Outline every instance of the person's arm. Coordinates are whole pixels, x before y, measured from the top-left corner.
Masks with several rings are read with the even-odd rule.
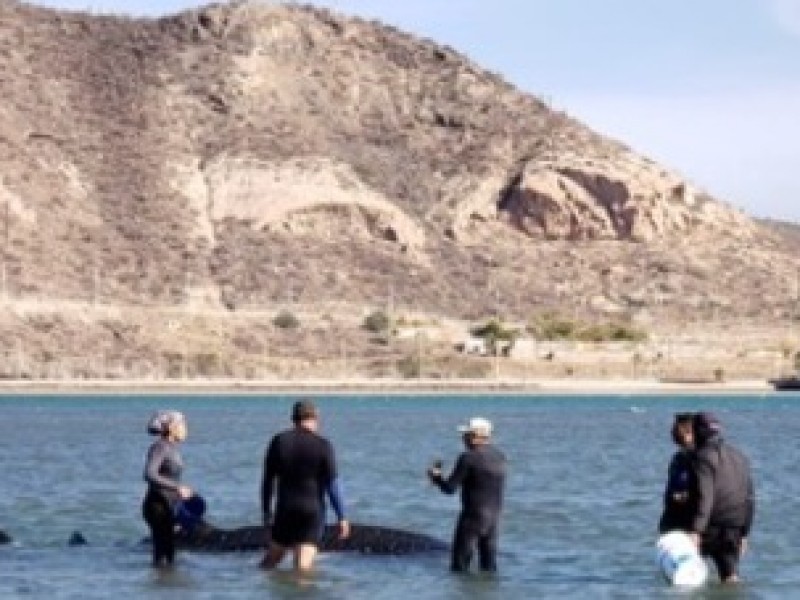
[[[265,455],[263,470],[261,492],[261,497],[263,520],[264,525],[270,525],[272,520],[272,499],[274,488],[274,481],[277,474],[276,470],[277,462],[277,449],[276,438],[273,438]]]
[[[449,477],[445,479],[440,470],[435,470],[430,473],[431,481],[439,487],[441,491],[447,494],[453,494],[462,484],[467,474],[468,468],[468,461],[466,453],[462,453],[459,457],[453,471]]]
[[[327,488],[327,495],[338,521],[347,520],[346,511],[343,493],[338,477],[331,480]]]
[[[336,515],[339,529],[339,537],[343,539],[348,537],[350,533],[350,525],[346,515],[346,506],[337,471],[335,455],[332,445],[327,444],[325,463],[325,472],[324,477],[326,481],[325,489],[330,503]]]
[[[693,462],[693,468],[695,479],[697,498],[695,512],[692,522],[692,532],[696,535],[695,542],[705,531],[709,522],[713,505],[714,495],[714,482],[716,466],[708,456],[696,456]]]

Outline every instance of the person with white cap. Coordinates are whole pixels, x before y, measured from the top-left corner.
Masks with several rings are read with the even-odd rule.
[[[177,445],[186,439],[187,435],[186,419],[182,413],[170,410],[156,412],[148,422],[147,429],[149,434],[158,436],[157,440],[152,443],[148,450],[144,472],[144,478],[148,485],[148,490],[143,502],[142,511],[144,518],[151,530],[153,566],[170,566],[174,563],[175,545],[176,510],[182,501],[190,499],[193,495],[192,489],[180,482],[184,464]]]
[[[486,418],[474,417],[465,425],[459,427],[466,450],[460,455],[450,476],[445,479],[439,462],[428,470],[429,479],[448,495],[460,488],[462,509],[456,525],[451,552],[451,571],[464,572],[469,569],[474,550],[477,545],[481,571],[492,572],[497,570],[496,555],[506,473],[506,459],[503,453],[491,444],[492,424]]]

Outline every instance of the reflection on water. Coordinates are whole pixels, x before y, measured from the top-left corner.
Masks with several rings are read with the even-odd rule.
[[[335,444],[353,520],[411,529],[449,540],[458,505],[457,498],[440,495],[426,480],[424,468],[439,457],[450,467],[461,447],[456,425],[469,416],[482,415],[496,422],[497,442],[511,459],[498,577],[451,577],[446,556],[387,557],[322,555],[316,574],[299,580],[288,571],[266,573],[257,568],[260,555],[181,554],[174,570],[152,571],[147,550],[137,543],[147,531],[140,519],[143,456],[149,441],[144,425],[152,409],[168,406],[185,411],[191,434],[184,447],[187,480],[209,500],[209,520],[228,527],[260,521],[259,490],[264,445],[274,432],[287,426],[292,398],[149,397],[145,398],[0,398],[0,526],[16,538],[14,546],[0,547],[0,598],[107,598],[113,596],[160,598],[417,598],[684,598],[664,586],[654,567],[655,527],[666,466],[672,450],[668,433],[672,412],[696,409],[717,410],[730,435],[753,460],[758,496],[758,513],[750,551],[741,568],[748,584],[732,590],[717,585],[688,595],[693,598],[791,598],[800,581],[796,559],[800,481],[795,475],[800,411],[795,397],[780,397],[578,398],[467,397],[321,398],[324,431]],[[67,547],[67,539],[77,529],[89,540],[88,547]]]

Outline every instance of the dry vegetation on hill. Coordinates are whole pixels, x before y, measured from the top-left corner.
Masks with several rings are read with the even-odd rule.
[[[7,0],[0,0],[0,216],[4,222],[0,339],[7,350],[3,376],[214,377],[321,376],[419,374],[482,376],[496,367],[481,359],[455,357],[451,345],[475,323],[497,315],[522,328],[545,311],[588,322],[632,324],[649,332],[653,344],[679,332],[703,343],[721,343],[736,354],[701,366],[751,374],[774,367],[773,354],[748,364],[745,358],[763,350],[785,353],[795,312],[796,241],[773,223],[756,223],[665,168],[594,132],[486,71],[453,50],[379,24],[308,7],[231,3],[154,20],[57,12]],[[415,324],[379,338],[361,326],[364,317],[378,307]],[[564,375],[569,366],[536,358],[524,364],[503,363],[509,373]],[[637,350],[625,350],[599,375],[627,371]],[[296,315],[300,326],[283,328],[272,321],[282,309]]]

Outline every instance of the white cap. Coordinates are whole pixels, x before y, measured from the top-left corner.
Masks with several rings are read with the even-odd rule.
[[[490,437],[493,429],[492,423],[487,419],[480,417],[474,417],[470,419],[468,424],[459,426],[458,431],[462,433],[471,433],[483,437]]]

